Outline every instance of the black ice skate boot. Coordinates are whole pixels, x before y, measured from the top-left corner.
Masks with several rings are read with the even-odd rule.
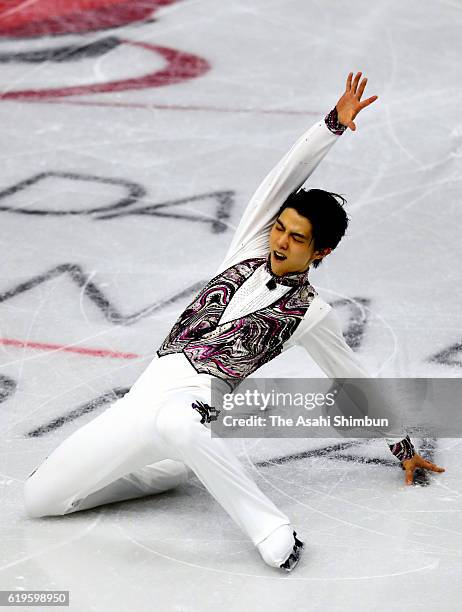
[[[280,568],[287,572],[291,572],[295,568],[299,561],[301,553],[302,548],[304,547],[304,543],[296,537],[296,533],[294,530],[293,534],[294,538],[294,544],[292,552],[284,563],[280,565]]]

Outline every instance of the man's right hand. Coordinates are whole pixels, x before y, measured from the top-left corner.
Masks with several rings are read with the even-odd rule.
[[[418,468],[426,469],[431,471],[440,473],[445,472],[445,468],[440,467],[426,460],[422,457],[416,453],[415,453],[413,457],[410,459],[402,461],[402,466],[405,471],[405,485],[413,485],[413,478],[415,469]]]

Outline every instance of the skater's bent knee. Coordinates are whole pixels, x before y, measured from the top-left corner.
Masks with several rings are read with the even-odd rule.
[[[197,425],[193,420],[191,415],[187,413],[180,413],[174,410],[163,409],[158,415],[156,423],[157,430],[162,437],[168,444],[172,444],[179,448],[187,447],[193,443],[194,435],[194,430]]]
[[[65,515],[65,509],[61,504],[54,502],[46,493],[46,489],[32,478],[29,478],[26,482],[24,486],[23,496],[25,511],[28,517],[35,518],[50,516]]]
[[[42,517],[47,515],[46,508],[44,504],[42,499],[29,487],[28,488],[27,481],[24,490],[24,503],[25,511],[28,516],[32,518],[37,518]]]

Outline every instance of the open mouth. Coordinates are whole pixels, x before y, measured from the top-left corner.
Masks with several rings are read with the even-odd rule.
[[[278,261],[284,261],[286,258],[286,256],[281,253],[277,252],[278,251],[273,251],[274,258]]]

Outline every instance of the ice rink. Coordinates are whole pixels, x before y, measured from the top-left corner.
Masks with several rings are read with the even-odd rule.
[[[456,0],[351,2],[303,0],[213,2],[209,0],[12,0],[0,3],[0,106],[2,133],[0,195],[2,265],[0,275],[0,492],[0,590],[69,590],[72,612],[342,611],[457,611],[461,609],[462,541],[462,440],[413,437],[422,454],[447,469],[445,474],[420,476],[417,486],[405,487],[402,470],[382,440],[231,440],[231,444],[264,492],[290,517],[306,544],[299,566],[289,575],[266,566],[252,545],[196,479],[170,492],[55,518],[29,519],[23,509],[22,488],[27,476],[62,441],[128,390],[149,362],[177,316],[219,265],[244,207],[261,180],[304,130],[327,114],[341,95],[348,72],[362,70],[369,78],[367,93],[380,99],[357,118],[357,132],[346,131],[307,184],[346,195],[351,222],[347,237],[309,279],[340,316],[347,340],[372,374],[382,377],[460,377],[462,362],[461,261],[462,185],[461,54],[462,4]],[[296,349],[256,372],[257,376],[322,376],[315,363]]]

